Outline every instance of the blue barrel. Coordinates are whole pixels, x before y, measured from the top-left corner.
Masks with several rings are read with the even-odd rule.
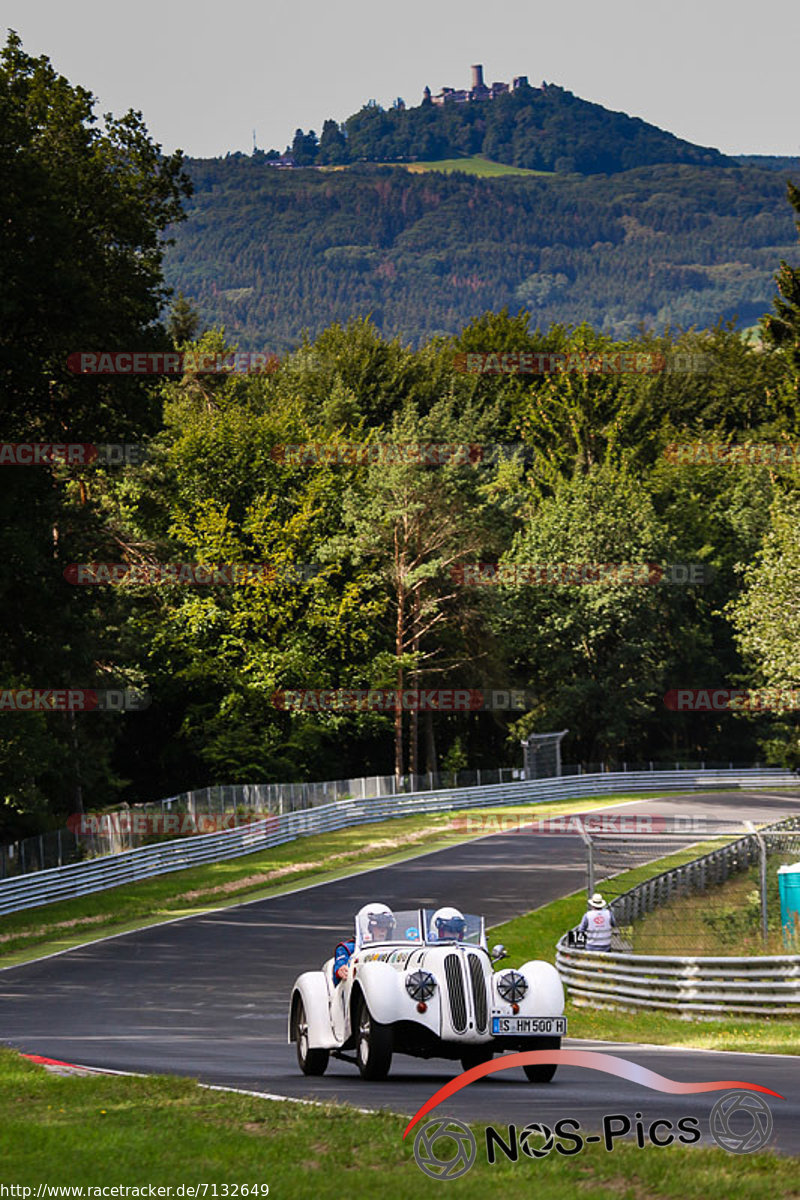
[[[796,951],[800,942],[800,862],[794,864],[782,866],[778,869],[778,878],[782,924],[785,944],[787,949]]]

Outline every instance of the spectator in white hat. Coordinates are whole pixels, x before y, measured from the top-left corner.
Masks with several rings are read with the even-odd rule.
[[[595,951],[609,951],[611,946],[611,931],[616,925],[616,921],[605,900],[599,892],[594,892],[588,903],[588,908],[580,923],[579,930],[586,934],[586,948]]]

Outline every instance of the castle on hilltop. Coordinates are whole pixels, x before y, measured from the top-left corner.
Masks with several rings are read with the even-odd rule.
[[[480,100],[493,99],[500,95],[529,86],[527,76],[520,76],[514,77],[510,86],[503,82],[493,82],[490,87],[483,82],[483,64],[471,65],[472,79],[472,86],[468,89],[455,89],[448,87],[443,87],[436,95],[432,95],[429,86],[425,87],[423,94],[423,104],[433,103],[439,105],[445,105],[449,103],[463,103]]]

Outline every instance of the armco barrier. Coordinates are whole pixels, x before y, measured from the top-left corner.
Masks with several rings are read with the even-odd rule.
[[[574,1004],[626,1009],[648,1008],[688,1017],[736,1015],[791,1016],[800,1014],[800,956],[687,956],[649,955],[616,951],[602,952],[569,945],[566,933],[557,944],[556,965]],[[650,878],[611,902],[618,926],[625,926],[679,894],[723,882],[731,875],[758,861],[757,839],[750,834],[696,859]],[[760,830],[761,835],[788,833],[800,829],[800,818],[792,817]]]
[[[527,804],[608,794],[728,786],[765,787],[788,786],[800,787],[800,780],[789,772],[778,769],[722,770],[608,773],[525,781],[517,783],[413,793],[363,800],[342,800],[303,811],[294,812],[216,834],[202,834],[0,881],[0,915],[145,879],[192,866],[235,858],[305,836],[405,815],[451,811],[483,806]]]
[[[578,1004],[625,1009],[645,1008],[666,1011],[683,1017],[721,1016],[728,1015],[791,1016],[800,1014],[800,956],[708,957],[651,956],[581,950],[559,944],[556,965],[572,999]]]

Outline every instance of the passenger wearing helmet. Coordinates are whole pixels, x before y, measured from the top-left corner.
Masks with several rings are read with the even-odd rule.
[[[430,925],[429,938],[433,941],[462,941],[466,931],[466,922],[463,915],[458,909],[451,907],[442,907],[434,912]]]
[[[378,902],[363,907],[356,916],[356,926],[362,944],[377,941],[387,941],[391,936],[397,923],[388,905]],[[334,982],[338,984],[349,976],[349,961],[355,949],[355,938],[339,943],[335,950],[333,970]]]
[[[391,909],[383,903],[374,903],[365,906],[357,913],[356,924],[360,934],[360,939],[362,943],[388,940],[394,931],[396,922]]]

